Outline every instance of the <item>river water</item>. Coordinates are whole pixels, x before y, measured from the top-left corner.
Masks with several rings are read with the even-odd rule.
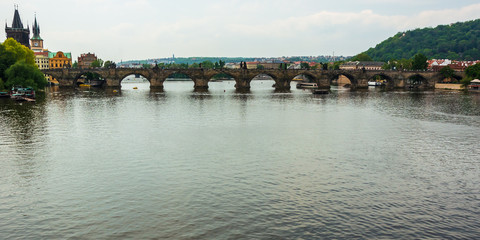
[[[334,238],[377,239],[417,239],[421,238],[474,239],[480,235],[480,94],[449,91],[422,92],[365,90],[353,91],[337,87],[328,95],[316,95],[294,88],[288,93],[276,93],[271,87],[274,81],[253,81],[250,93],[236,93],[232,82],[211,82],[208,92],[193,92],[193,82],[166,82],[164,91],[150,91],[148,84],[124,83],[122,90],[116,93],[109,89],[49,89],[33,103],[19,103],[0,98],[0,239],[242,239],[330,239]]]

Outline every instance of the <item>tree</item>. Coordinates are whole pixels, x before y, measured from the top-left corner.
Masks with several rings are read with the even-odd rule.
[[[465,71],[466,76],[471,79],[480,79],[480,63],[477,63],[477,64],[467,67]]]
[[[219,68],[223,69],[226,63],[224,62],[226,61],[219,60]]]
[[[305,62],[304,62],[300,63],[301,70],[302,69],[310,69],[310,67],[309,63]]]
[[[449,78],[449,79],[453,77],[454,73],[454,70],[449,66],[445,66],[447,67],[443,67],[440,71],[440,72],[445,78]]]
[[[466,77],[463,79],[461,81],[463,87],[466,88],[470,83],[473,79],[480,79],[480,63],[477,63],[477,64],[467,67],[465,71]]]
[[[115,63],[113,61],[108,60],[104,62],[103,67],[105,68],[109,68]]]
[[[78,62],[76,61],[72,64],[72,68],[78,68]]]
[[[96,59],[98,60],[94,60],[91,64],[91,67],[95,68],[99,68],[103,67],[103,63],[104,63],[102,59]]]
[[[12,65],[15,64],[16,60],[13,53],[6,50],[4,45],[2,44],[0,44],[0,78],[2,79],[6,79],[5,75],[5,71]]]
[[[8,38],[8,39],[4,41],[2,45],[4,46],[5,50],[11,53],[13,58],[15,59],[15,62],[23,60],[24,62],[28,64],[35,65],[35,57],[33,51],[31,50],[27,47],[19,43],[15,40],[12,38]]]
[[[7,80],[5,86],[8,88],[19,85],[19,86],[30,87],[34,88],[36,90],[44,88],[47,84],[47,80],[43,74],[35,65],[29,64],[22,60],[15,63],[15,64],[8,68],[5,74],[7,76]]]
[[[420,53],[414,56],[412,64],[412,69],[415,70],[423,70],[427,69],[428,65],[428,61],[427,63],[428,58],[424,55]]]
[[[205,60],[207,61],[204,61],[200,64],[202,64],[202,68],[207,69],[211,69],[215,66],[214,65],[211,61]]]
[[[5,88],[3,80],[0,78],[0,91],[3,90],[5,90]]]
[[[265,66],[260,64],[258,64],[256,69],[263,70],[265,69]]]
[[[351,61],[373,61],[373,60],[368,54],[364,52],[365,53],[362,53],[358,54],[351,59]]]

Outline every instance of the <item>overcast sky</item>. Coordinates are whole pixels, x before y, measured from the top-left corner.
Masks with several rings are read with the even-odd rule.
[[[175,56],[184,57],[194,56],[255,57],[297,56],[302,55],[314,56],[321,55],[341,55],[350,56],[362,52],[401,31],[471,20],[480,18],[480,4],[478,0],[463,0],[459,1],[443,0],[291,0],[177,0],[170,1],[152,0],[0,0],[0,14],[10,27],[14,11],[14,4],[18,4],[22,22],[31,26],[36,12],[45,47],[52,51],[71,51],[75,60],[80,53],[93,52],[102,59],[115,61]],[[6,38],[3,31],[0,42]]]

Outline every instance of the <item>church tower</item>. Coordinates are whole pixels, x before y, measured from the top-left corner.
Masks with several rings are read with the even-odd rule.
[[[33,37],[29,40],[31,40],[31,49],[35,52],[42,52],[43,50],[43,40],[40,36],[40,28],[37,22],[36,15],[35,17],[34,24],[32,27]]]
[[[30,49],[30,45],[29,36],[30,32],[29,27],[25,28],[23,27],[18,10],[18,5],[16,5],[15,8],[14,16],[13,20],[12,25],[11,27],[8,27],[6,22],[5,29],[5,30],[7,37],[8,38],[12,38],[14,39],[23,45],[29,47]]]

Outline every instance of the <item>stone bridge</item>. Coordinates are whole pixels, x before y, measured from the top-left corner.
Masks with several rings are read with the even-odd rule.
[[[175,74],[184,74],[193,80],[195,89],[208,89],[208,84],[216,75],[225,74],[234,79],[236,83],[235,87],[240,90],[246,90],[250,89],[250,82],[257,76],[261,74],[265,74],[271,77],[275,82],[275,88],[278,90],[286,90],[290,89],[290,84],[293,79],[300,75],[306,76],[310,82],[316,82],[319,88],[328,89],[332,83],[342,75],[348,78],[352,89],[368,87],[368,81],[380,77],[386,80],[386,87],[390,89],[399,88],[409,88],[430,89],[435,87],[435,83],[440,81],[444,78],[439,72],[427,71],[420,71],[368,70],[322,70],[300,69],[290,69],[286,70],[278,69],[185,69],[162,69],[156,68],[150,69],[128,68],[105,68],[85,69],[64,68],[62,69],[52,69],[42,70],[44,74],[49,75],[58,80],[61,87],[75,87],[79,78],[86,73],[98,73],[105,81],[105,87],[120,87],[123,79],[130,75],[140,75],[149,80],[151,88],[156,88],[163,89],[165,80]],[[459,79],[464,77],[464,72],[459,72],[453,77]]]

